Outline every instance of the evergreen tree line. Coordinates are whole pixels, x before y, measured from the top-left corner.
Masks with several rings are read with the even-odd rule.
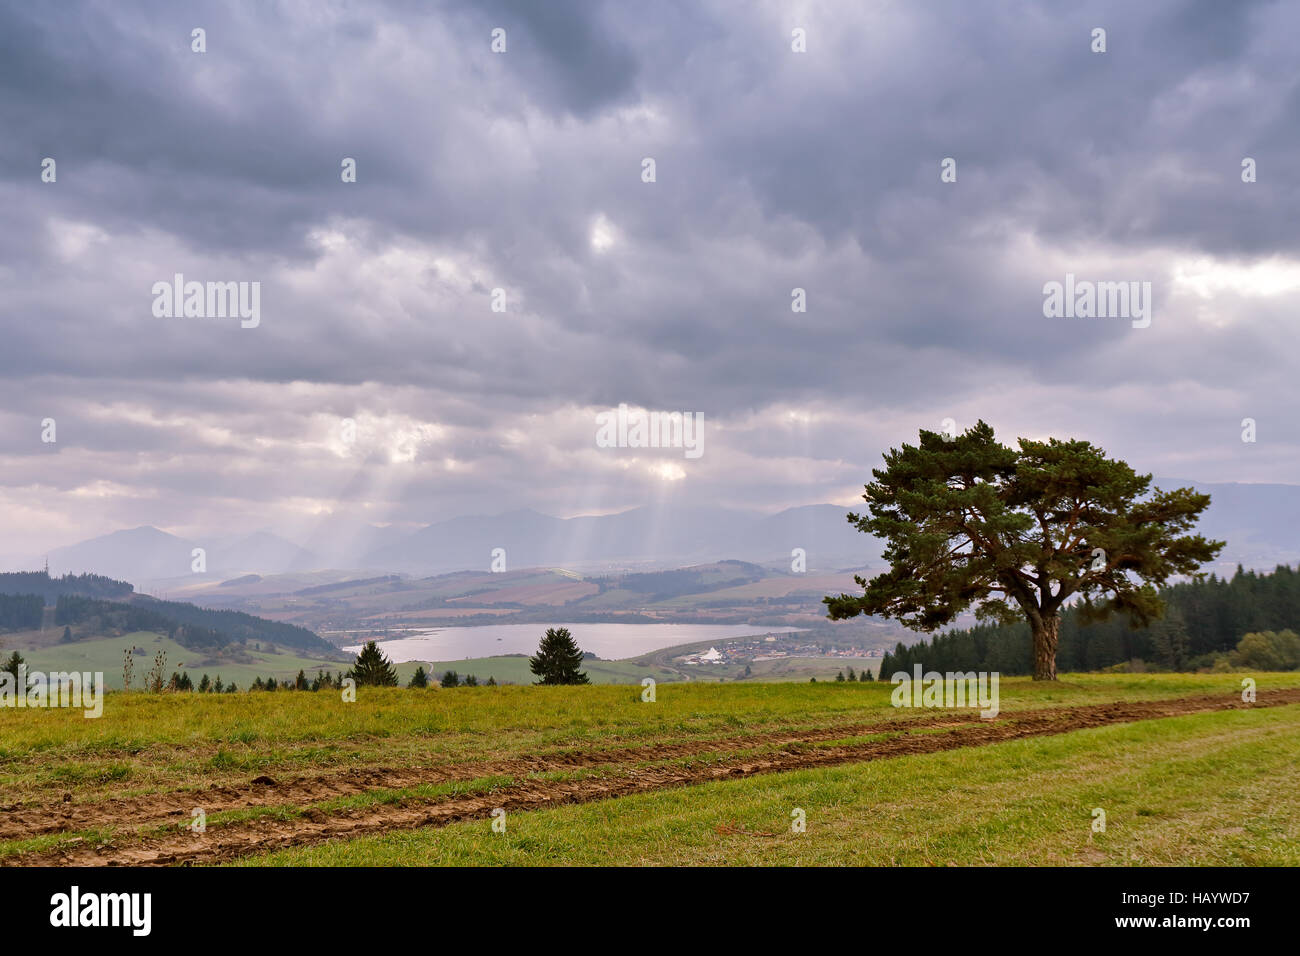
[[[26,594],[12,595],[0,594],[0,630],[33,630],[41,626],[45,604],[44,598],[37,594]]]
[[[319,672],[315,678],[308,679],[302,669],[294,681],[279,681],[273,676],[264,679],[259,676],[250,686],[250,690],[274,691],[279,690],[291,690],[316,691],[341,688],[343,680],[351,677],[358,685],[383,686],[397,686],[399,682],[395,670],[389,675],[375,675],[355,668],[348,671],[340,671],[336,676],[330,672]],[[461,687],[498,686],[492,675],[483,683],[474,674],[460,675],[454,669],[445,672],[439,683],[444,688]],[[421,664],[417,668],[406,687],[416,689],[427,688],[430,684],[430,677]],[[201,693],[204,689],[201,681],[198,688]],[[183,674],[181,680],[188,680]]]
[[[146,598],[138,598],[137,603],[144,603],[169,619],[188,628],[203,629],[226,636],[230,642],[243,643],[266,641],[282,646],[315,652],[334,652],[336,648],[309,629],[297,625],[269,620],[238,611],[203,608],[187,602],[162,601]]]
[[[474,687],[481,685],[476,675],[468,674],[462,677],[455,670],[447,670],[439,681],[441,687],[445,688],[464,687]],[[483,686],[496,686],[497,683],[492,675],[487,680]],[[414,683],[414,677],[410,686],[424,686],[426,685]]]
[[[256,677],[249,689],[253,691],[272,691],[283,690],[316,691],[342,688],[344,679],[351,676],[351,672],[320,672],[313,678],[308,678],[301,668],[295,680],[279,680],[272,675],[266,678]],[[238,689],[234,682],[225,685],[219,673],[215,680],[210,679],[208,674],[204,674],[196,685],[187,671],[173,673],[170,679],[164,686],[164,690],[205,693],[235,693]]]
[[[854,668],[850,667],[847,670],[847,678],[844,671],[838,672],[835,681],[838,682],[873,682],[874,678],[870,670],[865,667],[860,674],[855,674]]]
[[[270,642],[289,647],[317,652],[335,650],[332,646],[307,629],[294,625],[262,619],[242,612],[201,608],[189,603],[140,599],[131,603],[115,602],[65,594],[57,599],[56,623],[62,625],[83,623],[97,617],[100,624],[126,631],[149,631],[166,634],[184,646],[200,650],[215,650],[232,643]]]
[[[217,650],[231,643],[230,636],[195,624],[186,625],[150,607],[88,598],[72,595],[58,597],[55,614],[55,625],[83,624],[91,621],[99,628],[112,628],[126,633],[144,631],[164,634],[186,647],[198,650]]]
[[[1163,617],[1146,627],[1133,627],[1121,613],[1100,621],[1085,622],[1077,605],[1062,610],[1057,662],[1061,671],[1095,671],[1131,662],[1166,670],[1192,671],[1221,664],[1233,655],[1247,634],[1300,630],[1300,571],[1280,565],[1269,575],[1238,569],[1230,580],[1212,574],[1203,580],[1183,582],[1160,590],[1165,609]],[[911,672],[917,663],[926,671],[994,671],[1009,675],[1032,674],[1034,665],[1028,624],[1018,623],[1012,625],[988,624],[948,631],[905,648],[900,642],[882,661],[882,680],[899,671]]]
[[[187,672],[173,673],[165,689],[174,692],[223,693],[234,693],[238,690],[237,685],[233,682],[226,684],[218,673],[215,681],[211,680],[207,674],[203,674],[199,683],[195,685]]]
[[[296,678],[292,681],[287,680],[279,681],[272,675],[265,680],[258,676],[250,686],[250,690],[259,691],[294,690],[316,692],[321,690],[338,689],[343,686],[343,680],[351,674],[341,671],[336,675],[331,672],[318,672],[315,678],[308,678],[301,668]]]
[[[45,604],[52,604],[62,595],[77,595],[94,598],[126,600],[134,594],[134,586],[126,582],[95,574],[65,575],[61,577],[51,577],[45,570],[32,572],[0,572],[0,595],[39,595]]]

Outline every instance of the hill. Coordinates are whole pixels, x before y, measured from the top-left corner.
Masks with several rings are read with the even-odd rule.
[[[242,572],[280,573],[317,567],[321,562],[308,551],[274,534],[264,531],[242,536],[217,538],[202,542],[182,538],[148,525],[115,532],[51,551],[49,558],[52,568],[69,571],[91,571],[129,580],[154,582],[192,577],[193,549],[203,548],[207,574],[226,576]]]
[[[186,647],[216,649],[232,643],[265,643],[336,657],[336,648],[305,627],[274,621],[233,610],[203,608],[190,603],[158,600],[149,596],[135,594],[132,584],[96,575],[65,575],[56,579],[41,571],[0,574],[0,630],[15,631],[34,630],[50,623],[45,616],[45,607],[53,602],[55,627],[77,627],[78,637],[146,631],[164,634]]]
[[[97,632],[112,630],[119,632],[149,631],[164,634],[186,647],[195,648],[218,649],[232,643],[250,644],[263,642],[315,653],[335,654],[335,648],[310,630],[295,625],[263,619],[239,611],[206,609],[187,603],[159,600],[139,595],[130,603],[114,602],[75,596],[63,596],[58,599],[55,616],[56,626],[88,625]]]
[[[46,571],[0,573],[0,595],[37,595],[43,598],[45,604],[53,604],[60,596],[71,595],[118,600],[129,599],[134,593],[134,586],[126,582],[95,574],[65,575],[61,577],[51,577]]]

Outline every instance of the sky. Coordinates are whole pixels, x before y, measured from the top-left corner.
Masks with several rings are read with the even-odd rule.
[[[185,535],[270,529],[296,537],[329,520],[412,524],[528,508],[563,517],[674,503],[769,510],[820,502],[854,504],[883,452],[930,430],[988,421],[1002,438],[1086,438],[1143,471],[1198,481],[1295,482],[1300,472],[1300,352],[1295,334],[1300,285],[1300,6],[1275,2],[1009,3],[522,2],[0,3],[0,557],[29,562],[48,548],[144,523]],[[703,451],[601,446],[597,417],[620,406],[703,416]],[[1150,283],[1150,318],[1045,316],[1045,284],[1084,281]],[[184,281],[258,283],[257,321],[166,313],[156,288]]]

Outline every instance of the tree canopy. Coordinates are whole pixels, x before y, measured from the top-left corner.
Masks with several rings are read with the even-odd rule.
[[[930,633],[973,606],[980,620],[1027,621],[1031,629],[1035,679],[1055,679],[1061,607],[1074,597],[1088,620],[1119,611],[1145,626],[1164,612],[1156,590],[1175,575],[1195,575],[1224,545],[1190,532],[1211,498],[1187,488],[1165,491],[1151,488],[1152,475],[1143,475],[1084,440],[1018,440],[1018,450],[998,443],[991,426],[982,421],[956,436],[921,430],[919,445],[890,450],[864,492],[868,515],[850,514],[847,519],[860,530],[883,539],[890,569],[868,581],[855,575],[865,594],[824,597],[831,620],[867,614],[894,618],[915,629]]]

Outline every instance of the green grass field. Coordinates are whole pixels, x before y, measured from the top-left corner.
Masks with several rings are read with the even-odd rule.
[[[1239,701],[1241,674],[1067,675],[1052,685],[1015,677],[1002,680],[999,720],[987,725],[972,712],[893,708],[888,683],[661,683],[654,703],[642,702],[640,686],[504,686],[454,689],[360,688],[354,704],[336,692],[215,695],[109,693],[100,720],[70,710],[4,709],[0,739],[0,861],[100,865],[105,862],[432,863],[1103,863],[1160,862],[1295,863],[1298,820],[1294,767],[1300,764],[1300,702],[1243,710],[1183,713],[1173,701],[1212,695],[1220,702]],[[1143,702],[1163,702],[1104,726],[1075,723],[1075,713],[1141,708]],[[1014,739],[970,736],[1051,720],[1059,711],[1065,724]],[[1255,674],[1262,695],[1300,687],[1300,673]],[[177,833],[177,826],[195,806],[209,813],[205,837]],[[488,811],[510,806],[507,834],[491,833]],[[807,833],[788,833],[794,808],[807,812]],[[1093,807],[1107,810],[1108,832],[1091,833]]]
[[[617,800],[508,815],[505,834],[492,832],[490,818],[245,857],[242,865],[309,866],[552,865],[837,865],[872,866],[1109,864],[1300,866],[1300,789],[1294,786],[1295,767],[1300,767],[1300,705],[1269,710],[1194,715],[949,752],[696,786]],[[1106,812],[1106,832],[1092,832],[1095,808]],[[804,811],[805,832],[792,832],[794,810]]]
[[[394,665],[404,686],[419,665],[424,667],[431,677],[440,679],[447,670],[455,670],[461,678],[473,673],[481,683],[492,677],[499,683],[531,685],[538,679],[529,669],[529,656],[503,655],[499,656],[446,661],[401,663]],[[683,677],[675,671],[652,665],[644,665],[631,661],[588,660],[583,663],[581,669],[593,684],[639,684],[642,678],[650,677],[658,682],[680,681]]]
[[[154,656],[160,650],[166,654],[165,679],[175,671],[187,671],[196,685],[205,672],[214,680],[219,675],[227,685],[232,681],[245,690],[257,676],[292,680],[300,669],[313,677],[319,669],[335,672],[350,666],[345,662],[300,656],[291,650],[278,649],[279,653],[247,649],[251,664],[226,660],[205,664],[205,654],[183,646],[164,636],[149,632],[136,632],[118,637],[96,638],[34,648],[19,648],[30,670],[53,671],[103,672],[106,686],[117,691],[123,687],[123,651],[134,646],[144,650],[135,654],[133,683],[139,688],[146,672],[153,666]]]

